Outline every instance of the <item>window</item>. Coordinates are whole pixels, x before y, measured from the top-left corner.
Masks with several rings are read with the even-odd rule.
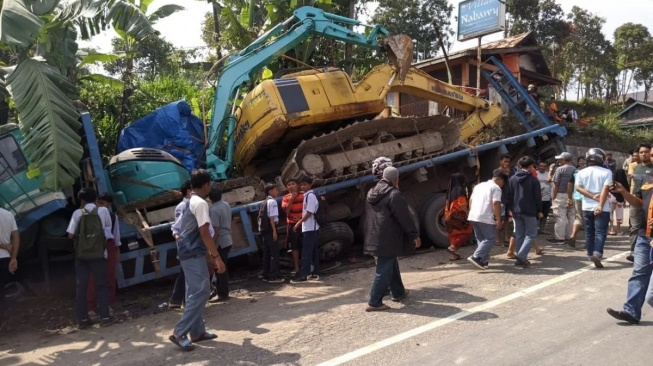
[[[4,137],[0,137],[0,181],[3,181],[14,175],[27,169],[27,162],[14,137],[10,135]]]

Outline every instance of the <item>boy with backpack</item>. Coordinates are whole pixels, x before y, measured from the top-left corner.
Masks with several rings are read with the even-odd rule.
[[[113,241],[112,224],[110,213],[106,208],[96,206],[97,194],[95,190],[90,188],[82,188],[78,194],[78,199],[81,203],[82,208],[74,211],[67,230],[69,238],[74,239],[76,275],[76,317],[80,329],[87,328],[93,324],[87,312],[87,290],[90,276],[93,275],[101,320],[101,326],[108,326],[115,322],[115,318],[110,315],[109,304],[107,250],[108,245],[115,245]]]
[[[121,244],[120,237],[120,228],[116,214],[112,210],[113,199],[111,194],[107,193],[101,193],[98,197],[97,202],[98,206],[105,208],[109,211],[112,224],[112,229],[113,240],[107,240],[107,275],[109,296],[110,314],[113,315],[113,307],[116,301],[116,267],[120,261],[120,252],[119,248]],[[89,317],[92,318],[96,316],[95,310],[97,303],[97,296],[95,290],[95,284],[94,277],[90,276],[87,292],[87,305]]]
[[[305,283],[309,280],[320,280],[317,274],[319,267],[319,253],[318,249],[319,241],[318,233],[321,224],[325,224],[325,217],[326,210],[320,210],[320,205],[326,206],[326,202],[321,203],[312,189],[314,181],[310,176],[305,176],[300,179],[300,188],[304,193],[302,217],[295,225],[293,229],[297,232],[301,227],[303,242],[303,250],[301,256],[301,267],[300,274],[289,282],[295,284]]]
[[[278,205],[275,198],[280,194],[278,188],[273,184],[267,184],[264,189],[266,200],[261,206],[258,219],[259,231],[263,240],[263,268],[262,281],[270,283],[281,283],[285,280],[279,278],[279,264],[280,256],[277,233],[277,226],[279,219]]]

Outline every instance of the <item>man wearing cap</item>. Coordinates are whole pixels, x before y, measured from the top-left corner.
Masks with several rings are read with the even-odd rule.
[[[376,271],[366,311],[380,311],[390,309],[382,301],[387,289],[390,288],[393,301],[397,302],[403,300],[409,293],[404,287],[398,265],[398,256],[405,255],[421,245],[418,228],[407,203],[400,193],[399,188],[399,171],[391,166],[384,169],[381,180],[368,192],[366,201],[364,229],[364,250],[376,258]]]
[[[568,152],[564,152],[554,158],[560,161],[561,165],[555,171],[553,178],[553,189],[552,196],[553,200],[552,207],[553,215],[555,219],[554,234],[554,239],[549,241],[555,244],[562,244],[571,238],[575,219],[575,208],[573,200],[573,191],[568,190],[568,185],[572,178],[577,168],[572,164],[573,156]]]

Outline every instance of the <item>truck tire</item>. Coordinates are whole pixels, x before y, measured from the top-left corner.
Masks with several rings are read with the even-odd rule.
[[[446,194],[436,194],[427,200],[425,204],[422,207],[420,216],[422,231],[424,233],[430,244],[440,248],[447,248],[449,244],[448,236],[444,224],[444,215],[446,199]]]
[[[350,226],[343,222],[331,222],[319,229],[319,242],[318,246],[320,261],[326,261],[334,259],[342,253],[354,243],[354,234]]]

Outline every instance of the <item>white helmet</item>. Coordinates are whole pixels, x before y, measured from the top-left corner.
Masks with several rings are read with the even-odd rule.
[[[373,161],[372,166],[372,172],[375,176],[380,177],[381,177],[385,168],[393,166],[392,160],[386,157],[378,157]]]

